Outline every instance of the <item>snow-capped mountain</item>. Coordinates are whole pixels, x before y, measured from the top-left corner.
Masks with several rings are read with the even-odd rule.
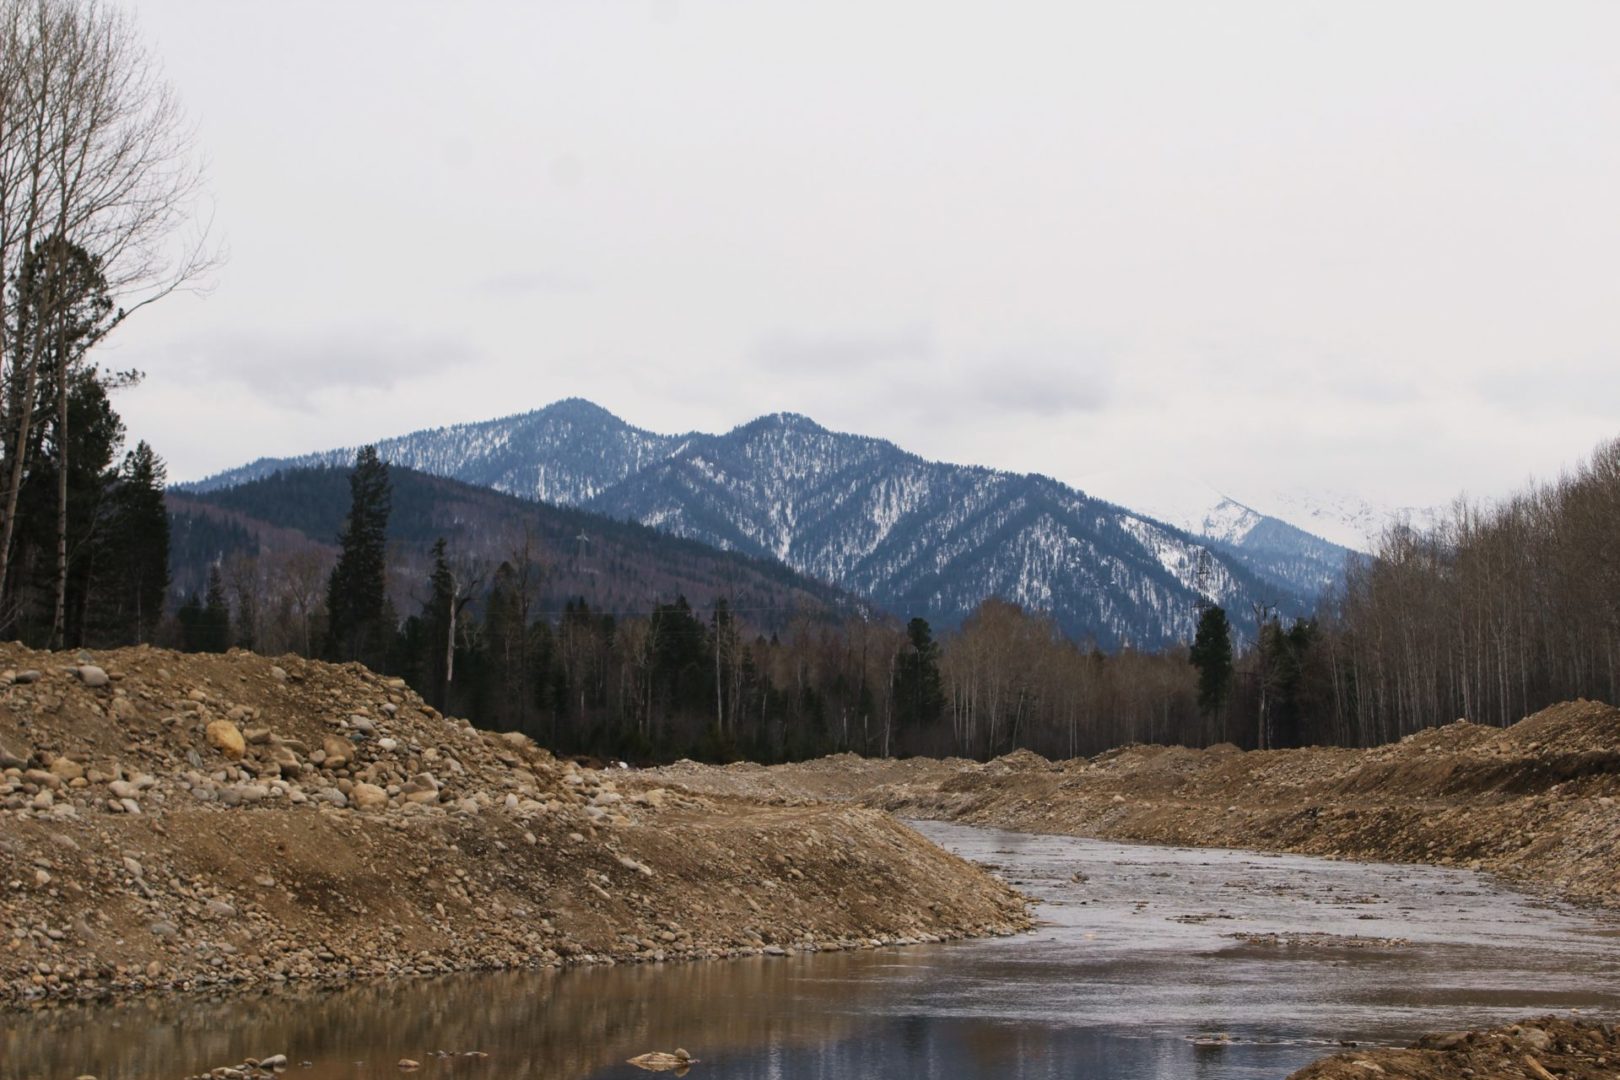
[[[1242,507],[1228,508],[1194,531],[1111,503],[1046,477],[926,461],[884,440],[830,431],[797,414],[772,414],[722,434],[657,435],[631,427],[594,405],[576,399],[501,420],[416,433],[377,444],[384,458],[424,471],[632,520],[723,548],[779,559],[794,569],[843,587],[903,616],[920,615],[951,626],[992,595],[1052,614],[1066,633],[1111,647],[1127,642],[1149,648],[1189,638],[1205,595],[1239,612],[1263,602],[1288,615],[1309,612],[1334,546],[1310,537],[1321,550],[1303,563],[1282,522],[1248,521]],[[264,460],[195,485],[203,490],[236,484],[290,466],[347,463],[351,450],[280,461]]]
[[[378,454],[391,463],[525,497],[565,505],[578,505],[669,455],[683,437],[659,435],[635,428],[591,402],[572,397],[531,412],[487,421],[429,429],[377,442]],[[263,459],[183,487],[200,493],[265,477],[287,468],[351,465],[358,447],[347,447],[290,458]]]
[[[1279,593],[1318,597],[1335,588],[1342,579],[1347,558],[1365,546],[1351,547],[1298,527],[1280,515],[1266,512],[1226,494],[1201,479],[1135,470],[1113,469],[1088,474],[1080,480],[1089,493],[1118,500],[1129,499],[1132,505],[1226,552]]]
[[[1439,507],[1393,506],[1374,504],[1352,493],[1328,490],[1284,489],[1272,494],[1267,502],[1273,513],[1350,549],[1364,552],[1371,551],[1383,531],[1392,524],[1405,524],[1421,531],[1431,531],[1444,517],[1444,509]]]

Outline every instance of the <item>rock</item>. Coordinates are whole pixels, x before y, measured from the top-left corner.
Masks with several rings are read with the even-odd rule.
[[[22,768],[27,764],[26,759],[12,750],[8,749],[5,744],[0,743],[0,769],[9,768]]]
[[[323,739],[321,748],[324,754],[324,768],[335,769],[346,767],[352,760],[354,751],[353,744],[347,740],[334,735],[326,735]]]
[[[1423,1036],[1416,1045],[1423,1049],[1443,1051],[1450,1051],[1465,1043],[1467,1039],[1467,1032],[1455,1031],[1456,1032],[1435,1033]]]
[[[139,796],[140,790],[136,784],[122,780],[114,780],[108,786],[108,790],[113,797],[120,800],[127,799],[134,799]]]
[[[54,773],[44,769],[28,769],[23,774],[24,781],[52,790],[60,788],[62,784],[61,778]]]
[[[686,1050],[678,1048],[674,1053],[658,1052],[651,1052],[628,1059],[627,1063],[648,1071],[672,1071],[683,1074],[692,1064],[698,1063]]]
[[[268,726],[256,726],[245,729],[244,736],[249,745],[264,745],[271,741],[272,732]]]
[[[110,678],[104,669],[95,665],[81,665],[74,670],[76,674],[84,685],[91,688],[99,688],[108,685]]]
[[[288,674],[285,669],[279,666],[272,666],[270,673],[272,677],[279,682],[286,682],[288,678]]]
[[[240,760],[244,755],[246,748],[246,742],[240,729],[233,722],[223,719],[216,719],[208,724],[205,730],[206,737],[209,744],[220,751],[229,760]]]
[[[17,672],[14,682],[18,685],[28,685],[39,681],[42,677],[41,671],[29,669]]]
[[[285,1054],[277,1054],[260,1059],[258,1063],[258,1067],[263,1070],[274,1070],[285,1069],[288,1065],[288,1060]]]
[[[65,783],[69,783],[75,780],[83,778],[85,774],[84,766],[66,757],[57,757],[49,767],[49,771]]]
[[[420,1063],[414,1059],[403,1058],[398,1061],[398,1068],[406,1070],[413,1070],[420,1067]]]
[[[137,703],[131,698],[127,696],[114,697],[109,709],[115,718],[127,722],[141,719],[141,711]]]
[[[357,809],[364,810],[379,809],[388,806],[389,797],[386,790],[373,784],[361,782],[355,785],[349,796],[351,802]]]

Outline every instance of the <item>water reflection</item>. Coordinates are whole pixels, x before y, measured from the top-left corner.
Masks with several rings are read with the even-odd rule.
[[[287,1080],[370,1080],[397,1075],[401,1056],[423,1062],[419,1075],[454,1080],[646,1078],[627,1058],[683,1046],[701,1061],[689,1075],[701,1079],[878,1077],[1135,1080],[1276,1078],[1333,1048],[1336,1039],[1403,1041],[1421,1032],[1564,1008],[1620,1010],[1620,946],[1610,925],[1584,914],[1536,904],[1459,872],[1220,852],[1154,849],[927,825],[924,830],[949,846],[988,862],[1044,900],[1042,928],[1021,938],[922,948],[690,965],[642,966],[361,983],[339,991],[299,988],[217,997],[193,995],[0,1017],[0,1080],[56,1080],[88,1073],[106,1080],[167,1080],[247,1057],[286,1052],[295,1064]],[[1228,1045],[1196,1047],[1191,1035],[1229,1033]],[[487,1059],[436,1057],[476,1049]]]

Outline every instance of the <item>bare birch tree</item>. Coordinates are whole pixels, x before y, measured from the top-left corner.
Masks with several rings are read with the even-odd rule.
[[[137,310],[180,289],[196,287],[218,257],[207,241],[206,228],[191,229],[200,193],[202,170],[187,123],[168,83],[125,15],[100,0],[0,0],[0,274],[5,286],[0,292],[0,592],[9,575],[19,493],[27,471],[32,429],[41,412],[57,402],[40,402],[54,313],[36,311],[26,320],[14,318],[14,288],[25,260],[76,246],[94,259],[116,308],[94,341]],[[82,349],[77,356],[57,358],[69,368],[82,361]],[[67,392],[59,368],[56,393]]]

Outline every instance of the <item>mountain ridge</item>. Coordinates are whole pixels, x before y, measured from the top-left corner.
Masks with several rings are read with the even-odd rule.
[[[904,615],[920,614],[947,627],[959,622],[992,595],[1051,613],[1065,633],[1103,645],[1157,647],[1189,639],[1199,609],[1210,600],[1242,609],[1261,604],[1286,616],[1309,614],[1319,593],[1342,573],[1344,549],[1280,522],[1260,531],[1263,516],[1224,536],[1202,536],[1044,476],[931,461],[882,438],[831,431],[801,413],[780,412],[759,416],[722,434],[662,435],[634,427],[593,403],[570,397],[545,408],[488,421],[425,430],[377,442],[379,454],[393,463],[514,494],[637,522],[727,550],[773,559]],[[181,488],[207,492],[297,466],[347,464],[353,453],[345,448],[291,459],[264,459]]]

